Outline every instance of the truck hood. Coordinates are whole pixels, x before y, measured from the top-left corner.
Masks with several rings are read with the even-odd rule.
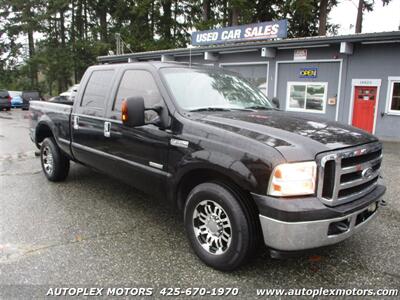
[[[234,112],[223,112],[202,114],[200,121],[240,135],[266,144],[276,149],[284,156],[287,161],[310,160],[314,159],[317,154],[322,152],[359,145],[378,140],[372,135],[359,129],[336,122],[332,122],[316,117],[305,117],[295,113],[278,111],[260,111],[250,112],[236,111]]]

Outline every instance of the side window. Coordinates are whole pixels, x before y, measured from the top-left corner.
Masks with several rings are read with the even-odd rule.
[[[111,88],[113,75],[114,75],[114,70],[99,70],[97,71],[93,71],[86,86],[83,97],[81,103],[81,107],[91,108],[100,110],[105,108],[106,102],[106,98]]]
[[[140,70],[127,70],[124,74],[121,80],[114,103],[113,110],[119,112],[121,111],[122,100],[129,97],[140,96],[144,97],[145,107],[148,108],[153,107],[158,104],[160,104],[161,99],[162,99],[157,86],[152,75],[148,71]]]
[[[393,113],[400,114],[400,80],[396,80],[391,81],[389,86],[390,90],[389,99],[390,102],[389,111]]]

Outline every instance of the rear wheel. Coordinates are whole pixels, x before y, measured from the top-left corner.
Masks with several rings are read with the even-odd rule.
[[[184,222],[187,235],[193,249],[199,258],[208,265],[214,268],[225,271],[230,271],[238,267],[244,263],[254,251],[256,247],[257,234],[254,232],[256,227],[252,219],[247,207],[243,204],[243,200],[239,194],[222,184],[209,182],[211,183],[203,183],[197,186],[191,191],[185,204],[184,217]]]
[[[43,142],[41,146],[40,157],[41,155],[41,163],[43,171],[48,180],[56,182],[64,180],[67,176],[69,171],[70,164],[69,160],[61,151],[53,138],[46,138]]]

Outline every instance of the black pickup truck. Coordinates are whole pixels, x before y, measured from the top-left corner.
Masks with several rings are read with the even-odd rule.
[[[221,270],[233,270],[251,257],[259,242],[263,240],[273,256],[334,244],[349,237],[374,218],[386,187],[378,183],[383,148],[377,138],[356,128],[315,118],[307,118],[279,110],[256,88],[235,74],[218,69],[172,63],[144,62],[138,63],[93,66],[87,70],[82,80],[75,102],[71,105],[31,101],[31,138],[41,150],[41,162],[45,176],[51,181],[61,181],[67,177],[71,160],[108,174],[170,203],[184,218],[184,224],[188,239],[194,251],[206,264]]]

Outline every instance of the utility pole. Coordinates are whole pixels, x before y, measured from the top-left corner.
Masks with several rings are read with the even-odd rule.
[[[123,40],[119,32],[115,34],[116,42],[116,55],[119,55],[124,54],[124,50],[125,46],[132,54],[133,52],[130,47],[130,44],[126,44]]]
[[[115,35],[116,39],[116,55],[120,55],[124,53],[124,47],[122,39],[120,33],[116,33]]]

